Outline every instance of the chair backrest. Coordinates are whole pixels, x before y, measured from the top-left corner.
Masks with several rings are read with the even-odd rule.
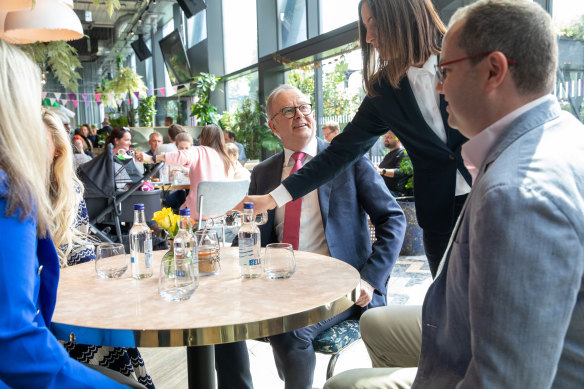
[[[198,184],[197,191],[197,205],[200,218],[204,215],[221,215],[230,210],[242,200],[248,191],[250,180],[231,180],[229,181],[203,181]]]

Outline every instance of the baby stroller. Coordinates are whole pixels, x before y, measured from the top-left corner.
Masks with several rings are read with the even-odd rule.
[[[114,238],[123,243],[122,236],[121,222],[131,223],[133,219],[133,204],[138,203],[144,203],[146,220],[151,220],[153,213],[161,209],[161,190],[137,191],[151,176],[155,174],[163,167],[164,163],[159,163],[142,175],[137,169],[132,159],[113,154],[113,145],[108,144],[100,155],[79,167],[78,174],[85,187],[84,197],[87,206],[90,230],[103,241],[112,242]],[[109,233],[113,224],[116,234],[112,237]]]

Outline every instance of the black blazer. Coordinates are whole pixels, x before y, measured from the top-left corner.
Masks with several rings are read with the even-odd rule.
[[[380,176],[373,167],[370,161],[362,157],[350,168],[344,171],[341,175],[318,188],[318,196],[325,236],[331,256],[347,263],[354,267],[360,272],[361,278],[370,283],[377,290],[369,307],[386,305],[386,287],[388,279],[401,247],[405,230],[405,218],[401,209],[389,192]],[[280,152],[256,166],[252,172],[249,193],[251,195],[267,194],[280,185],[284,160],[284,152]],[[274,227],[275,210],[269,210],[267,223],[260,227],[262,247],[270,243],[278,242]],[[377,240],[372,246],[370,239],[367,216],[368,214],[375,227]],[[318,153],[327,147],[328,143],[318,139]]]
[[[425,121],[416,101],[407,77],[403,77],[397,90],[385,82],[377,88],[378,96],[365,98],[353,120],[349,123],[341,134],[334,138],[329,148],[306,164],[300,171],[282,182],[294,199],[298,198],[337,176],[367,152],[379,137],[391,129],[398,137],[406,149],[412,161],[414,169],[414,191],[418,221],[423,230],[446,233],[451,231],[455,222],[454,205],[457,168],[470,185],[471,181],[470,175],[464,166],[461,154],[461,147],[468,139],[447,124],[446,102],[441,94],[440,99],[440,107],[448,143],[443,143]]]

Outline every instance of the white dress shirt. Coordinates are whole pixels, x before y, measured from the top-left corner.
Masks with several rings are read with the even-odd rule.
[[[435,89],[438,81],[435,69],[437,62],[437,56],[433,54],[421,68],[415,67],[410,67],[406,73],[419,108],[425,121],[438,137],[445,143],[447,142],[446,133],[440,111],[440,100],[439,95]],[[462,195],[470,192],[470,187],[464,179],[461,173],[457,171],[455,195]]]
[[[330,256],[322,222],[322,218],[319,203],[318,194],[318,190],[315,190],[302,197],[302,201],[298,249],[304,251]],[[278,241],[282,242],[285,212],[285,207],[278,207],[275,212],[275,218],[274,225]],[[281,179],[283,180],[288,177],[294,165],[295,160],[291,157],[294,151],[284,148],[284,162]],[[309,144],[304,149],[300,150],[306,154],[302,160],[303,165],[307,163],[317,154],[317,141],[314,137]]]

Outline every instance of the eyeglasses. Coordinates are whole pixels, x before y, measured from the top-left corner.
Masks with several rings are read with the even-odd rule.
[[[435,65],[435,69],[438,80],[440,84],[443,84],[446,77],[445,69],[443,69],[444,66],[449,65],[471,59],[485,57],[491,54],[493,52],[483,52],[461,58],[445,62]],[[515,65],[517,62],[512,59],[506,58],[509,65]]]
[[[280,110],[270,118],[270,120],[275,119],[273,118],[279,114],[282,114],[282,116],[288,119],[289,119],[293,118],[296,114],[296,110],[298,109],[302,115],[306,116],[312,113],[312,104],[302,104],[298,106],[287,106],[285,107]]]

